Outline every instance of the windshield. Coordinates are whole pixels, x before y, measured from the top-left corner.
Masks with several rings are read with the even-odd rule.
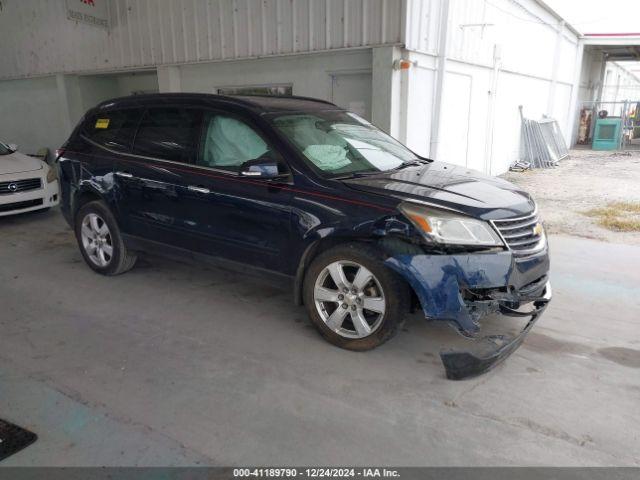
[[[330,176],[339,176],[350,174],[385,171],[397,168],[406,163],[418,160],[415,154],[398,142],[365,120],[350,112],[338,111],[325,111],[321,112],[275,115],[270,118],[271,123],[291,141],[311,164]]]
[[[8,148],[8,146],[1,142],[0,143],[0,155],[7,155],[13,152]]]

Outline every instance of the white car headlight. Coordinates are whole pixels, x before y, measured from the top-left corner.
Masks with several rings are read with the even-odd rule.
[[[415,204],[404,202],[399,207],[400,211],[408,218],[427,240],[433,243],[474,246],[503,246],[503,242],[495,230],[488,222],[460,215]]]
[[[57,180],[58,176],[57,175],[57,169],[53,166],[49,166],[49,170],[46,177],[47,183],[51,183],[56,180]]]

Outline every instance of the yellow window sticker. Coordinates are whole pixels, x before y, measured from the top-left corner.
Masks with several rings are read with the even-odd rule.
[[[103,119],[97,119],[95,126],[96,129],[107,129],[109,125],[109,121],[108,117],[107,119],[101,118]]]

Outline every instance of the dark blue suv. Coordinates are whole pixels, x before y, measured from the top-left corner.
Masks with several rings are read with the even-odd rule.
[[[324,101],[295,97],[222,96],[184,93],[135,96],[105,101],[87,113],[59,153],[63,214],[74,230],[85,262],[99,274],[116,275],[131,269],[140,253],[157,252],[253,269],[290,282],[295,302],[304,305],[317,330],[331,343],[352,350],[368,350],[392,338],[409,310],[421,308],[428,319],[447,321],[464,336],[478,337],[483,316],[498,314],[529,317],[525,330],[513,338],[491,337],[478,350],[441,352],[449,378],[461,378],[485,371],[517,348],[550,299],[548,250],[545,233],[532,198],[508,182],[459,167],[420,157],[363,119]]]

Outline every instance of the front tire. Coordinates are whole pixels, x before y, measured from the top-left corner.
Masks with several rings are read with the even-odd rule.
[[[128,251],[124,243],[118,226],[115,219],[107,206],[104,202],[97,200],[85,204],[79,210],[75,218],[75,232],[79,247],[85,261],[92,269],[98,273],[109,276],[121,274],[133,268],[137,259],[136,255]]]
[[[306,272],[303,287],[304,303],[311,320],[323,337],[331,343],[342,348],[359,351],[372,349],[384,343],[395,335],[409,309],[410,301],[410,293],[407,285],[396,273],[383,265],[381,253],[370,245],[353,243],[335,247],[319,255],[311,264]]]

